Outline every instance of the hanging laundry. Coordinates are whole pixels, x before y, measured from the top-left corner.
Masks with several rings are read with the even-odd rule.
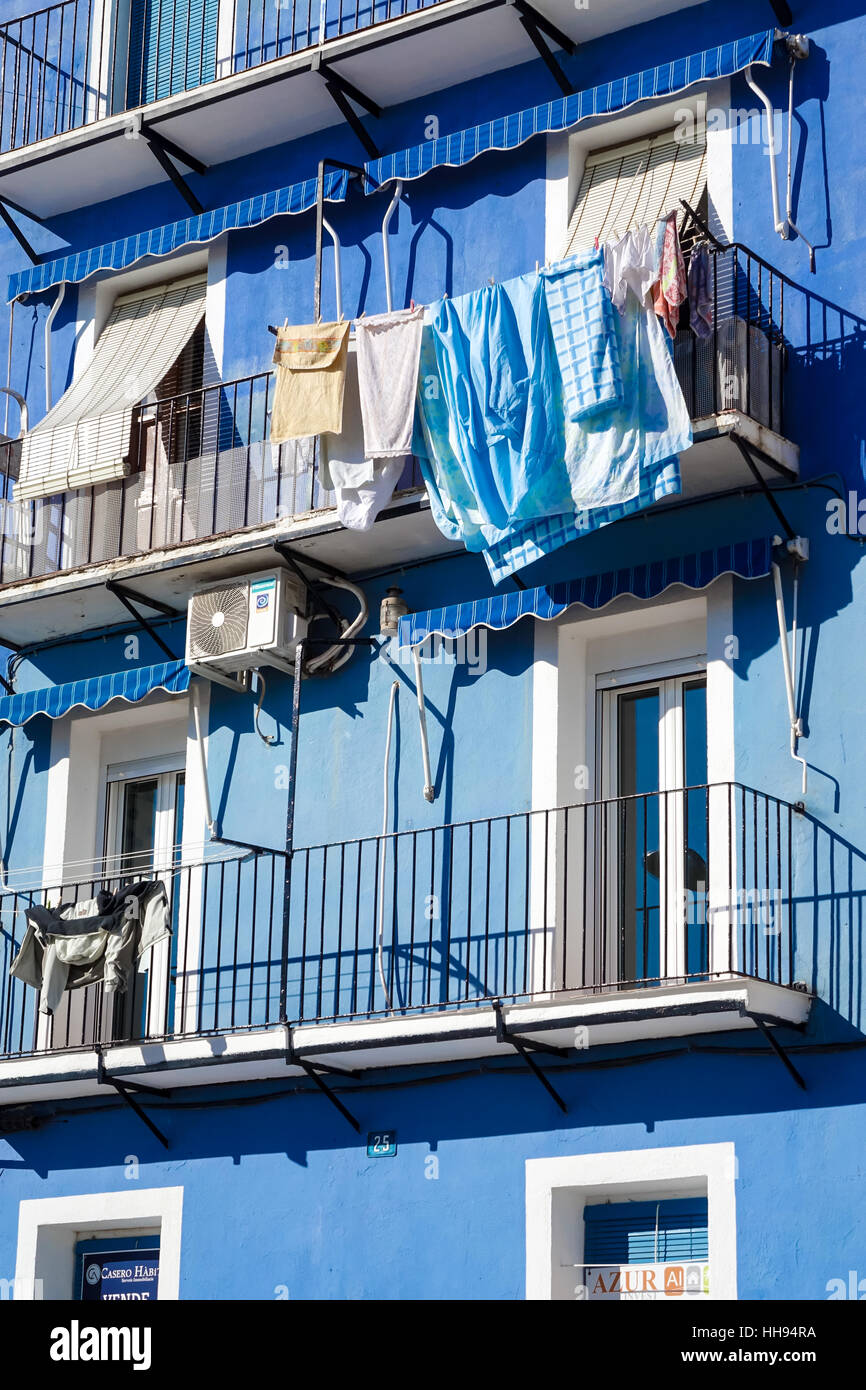
[[[273,443],[341,430],[349,329],[348,321],[289,327],[286,323],[279,331],[273,360],[276,365],[276,384],[271,419],[270,438]]]
[[[319,475],[321,484],[326,490],[335,492],[339,520],[349,529],[365,531],[370,528],[381,510],[389,503],[395,487],[408,461],[407,455],[411,453],[411,441],[403,456],[372,460],[367,456],[359,382],[360,364],[356,354],[351,352],[348,356],[342,431],[338,434],[327,434],[322,437]]]
[[[413,424],[424,311],[422,307],[392,312],[357,320],[355,326],[361,416],[363,421],[364,447],[367,457],[377,459],[402,458],[411,453]]]
[[[508,536],[515,525],[570,507],[567,477],[562,466],[564,443],[562,392],[541,277],[534,273],[454,299],[445,299],[429,307],[422,340],[418,396],[418,428],[415,445],[428,488],[434,517],[441,531],[476,551]]]
[[[679,314],[679,305],[686,299],[687,289],[685,266],[679,242],[676,211],[665,217],[658,281],[653,291],[653,303],[655,311],[662,320],[671,338],[676,336]]]
[[[630,291],[640,304],[644,303],[658,275],[659,258],[656,252],[650,232],[646,225],[628,232],[618,242],[608,242],[604,249],[604,282],[613,305],[622,315],[625,311],[626,299]]]
[[[711,334],[713,326],[713,294],[711,285],[710,262],[710,253],[705,243],[701,243],[694,248],[691,254],[688,272],[688,293],[691,327],[697,337],[706,338]]]
[[[115,892],[100,892],[95,898],[56,908],[37,906],[26,909],[27,930],[9,973],[40,991],[40,1013],[53,1015],[66,991],[101,982],[108,994],[127,991],[135,959],[170,934],[168,904],[164,885],[159,881],[131,883]]]
[[[622,403],[587,417],[578,424],[566,421],[564,458],[570,485],[572,510],[535,521],[487,549],[484,556],[495,584],[579,536],[607,525],[681,491],[678,455],[693,442],[690,417],[658,319],[630,290],[623,301],[623,312],[615,317],[623,391]]]
[[[557,359],[563,384],[565,407],[569,420],[577,421],[622,399],[623,390],[611,298],[604,285],[604,256],[597,250],[565,260],[541,270]]]

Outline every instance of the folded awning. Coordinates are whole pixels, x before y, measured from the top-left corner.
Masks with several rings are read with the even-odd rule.
[[[92,711],[100,710],[116,699],[122,699],[130,703],[138,702],[156,690],[163,690],[170,694],[184,693],[189,687],[190,672],[183,661],[173,661],[89,678],[7,696],[0,699],[0,723],[20,727],[39,714],[51,719],[61,718],[77,706]]]
[[[365,168],[375,183],[368,186],[368,192],[393,179],[413,180],[440,166],[460,167],[488,150],[512,150],[539,134],[564,131],[584,120],[614,114],[640,102],[672,96],[699,82],[707,82],[732,75],[753,64],[770,65],[776,29],[770,29],[595,86],[582,91],[389,154],[367,164]]]
[[[163,257],[193,243],[207,243],[226,232],[256,226],[275,217],[302,213],[315,205],[318,181],[315,177],[179,221],[43,263],[15,273],[9,277],[7,299],[12,300],[24,294],[40,292],[62,282],[78,283],[99,272],[122,270],[147,257]],[[329,201],[343,201],[349,176],[345,170],[326,172],[324,194]]]
[[[724,574],[733,574],[747,580],[769,576],[773,560],[774,542],[768,538],[731,544],[698,553],[654,561],[633,567],[531,589],[512,592],[407,615],[399,621],[398,646],[416,646],[435,634],[450,638],[460,637],[477,626],[498,630],[507,628],[525,617],[553,620],[575,604],[597,611],[625,594],[643,600],[655,598],[671,586],[678,585],[695,590],[703,589]]]
[[[199,275],[117,299],[88,364],[56,404],[23,439],[20,469],[15,495],[17,501],[55,495],[65,491],[121,478],[128,472],[134,407],[158,387],[205,314],[206,278]]]

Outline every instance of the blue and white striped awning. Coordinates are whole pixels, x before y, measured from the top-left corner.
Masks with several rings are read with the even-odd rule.
[[[317,193],[317,178],[309,179],[176,222],[31,267],[10,275],[8,283],[8,301],[25,294],[39,292],[62,282],[78,283],[99,272],[123,270],[145,257],[164,257],[187,245],[208,242],[228,231],[257,226],[275,217],[302,213],[315,205]],[[345,199],[349,173],[343,170],[334,170],[325,174],[324,196],[332,202]]]
[[[586,119],[614,114],[645,100],[668,97],[699,83],[730,76],[753,64],[770,65],[776,29],[769,29],[600,85],[390,154],[368,163],[365,169],[376,184],[366,186],[368,192],[393,179],[413,180],[440,166],[460,167],[489,150],[512,150],[536,135],[563,131]]]
[[[0,723],[18,727],[40,714],[52,719],[59,719],[78,706],[93,711],[100,710],[116,699],[122,699],[130,703],[138,702],[154,691],[163,690],[171,694],[181,694],[189,688],[190,672],[183,661],[173,661],[89,678],[5,696],[0,701]]]
[[[644,600],[655,598],[674,584],[696,590],[703,589],[724,574],[733,574],[745,579],[766,577],[772,569],[774,542],[768,538],[731,544],[694,554],[654,561],[633,567],[525,590],[515,591],[408,615],[399,621],[398,646],[416,646],[435,634],[450,638],[460,637],[479,625],[500,631],[527,617],[553,620],[575,604],[597,611],[625,594]]]

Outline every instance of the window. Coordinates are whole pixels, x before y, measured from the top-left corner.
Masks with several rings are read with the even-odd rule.
[[[590,1204],[584,1207],[584,1282],[589,1301],[611,1301],[684,1296],[687,1300],[709,1296],[708,1231],[707,1198],[670,1198],[651,1202],[633,1201]]]
[[[733,1142],[721,1142],[701,1145],[661,1147],[526,1160],[526,1298],[589,1302],[596,1298],[644,1298],[685,1302],[700,1297],[718,1301],[736,1299],[736,1160]],[[587,1271],[610,1269],[600,1285],[587,1284]],[[656,1271],[653,1279],[638,1277],[638,1271]]]
[[[697,124],[693,140],[679,141],[672,131],[594,152],[587,157],[565,240],[564,256],[592,248],[597,237],[599,244],[623,236],[629,230],[655,221],[673,210],[682,211],[680,200],[684,199],[697,211],[706,210],[706,134]]]

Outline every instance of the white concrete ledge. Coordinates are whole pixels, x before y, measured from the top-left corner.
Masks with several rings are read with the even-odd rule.
[[[772,1024],[804,1025],[809,1017],[810,994],[750,979],[736,978],[591,994],[558,995],[502,1008],[505,1031],[556,1048],[591,1051],[592,1047],[756,1028],[752,1015]],[[495,1012],[491,1004],[444,1012],[305,1025],[291,1030],[295,1055],[311,1062],[354,1070],[425,1065],[514,1054],[513,1046],[497,1037]],[[118,1079],[129,1079],[167,1089],[304,1076],[302,1068],[287,1063],[287,1029],[276,1025],[259,1031],[107,1046],[103,1053],[106,1073]],[[0,1107],[111,1094],[111,1088],[97,1080],[97,1055],[90,1049],[0,1059]]]

